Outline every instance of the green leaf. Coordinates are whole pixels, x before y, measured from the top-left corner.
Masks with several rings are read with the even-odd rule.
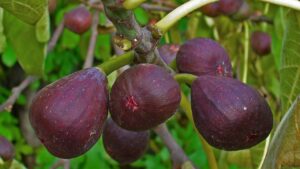
[[[285,167],[300,167],[300,141],[299,139],[300,135],[300,131],[299,127],[300,123],[300,97],[298,97],[289,110],[285,115],[278,126],[275,132],[263,164],[261,169],[271,169],[269,168],[275,169]]]
[[[39,42],[43,42],[45,43],[49,41],[50,37],[50,20],[49,13],[48,9],[44,9],[46,10],[43,15],[37,23],[36,26],[36,35],[37,39]]]
[[[139,23],[142,25],[146,25],[149,21],[149,17],[147,12],[142,8],[139,7],[135,9],[134,12],[135,15],[138,22]]]
[[[78,45],[80,41],[80,36],[74,33],[67,29],[64,29],[64,31],[62,35],[62,43],[63,47],[72,49],[78,46]]]
[[[48,2],[47,0],[1,0],[0,2],[0,6],[24,22],[28,24],[35,25],[40,19],[44,14],[45,11],[47,10]]]
[[[6,46],[6,38],[4,34],[4,30],[3,19],[3,13],[4,11],[1,7],[0,9],[0,52],[1,54],[4,50]]]
[[[23,22],[7,12],[4,12],[4,31],[10,44],[12,44],[13,49],[17,57],[18,61],[24,70],[29,74],[41,76],[43,74],[44,62],[44,58],[46,54],[46,43],[40,43],[36,38],[36,36],[35,27],[27,24]]]
[[[8,45],[1,58],[3,63],[8,67],[12,67],[16,62],[16,56],[13,50],[11,45]]]
[[[282,66],[280,72],[281,82],[280,86],[281,90],[282,112],[286,112],[296,98],[300,92],[300,31],[299,33],[300,27],[300,13],[295,11],[290,11],[285,18],[287,23],[286,24],[286,28],[284,38],[282,54]]]

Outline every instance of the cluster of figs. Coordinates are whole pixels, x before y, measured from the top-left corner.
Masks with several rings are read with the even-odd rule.
[[[110,156],[121,164],[128,164],[140,158],[146,151],[150,137],[149,130],[167,121],[178,109],[181,99],[181,91],[180,86],[171,74],[161,67],[153,64],[143,63],[132,66],[119,75],[111,89],[108,89],[106,74],[99,69],[95,67],[82,70],[67,76],[41,89],[36,95],[31,104],[29,118],[37,136],[50,153],[61,158],[74,158],[87,152],[99,139],[102,133],[105,150]],[[239,150],[251,147],[262,141],[269,135],[273,124],[272,113],[265,99],[253,88],[233,78],[230,58],[224,48],[216,42],[207,38],[198,38],[187,41],[182,45],[165,45],[159,49],[162,58],[167,64],[176,59],[178,73],[187,73],[195,75],[197,79],[191,84],[191,102],[195,126],[208,143],[217,148],[225,150]],[[111,116],[108,117],[108,110]]]

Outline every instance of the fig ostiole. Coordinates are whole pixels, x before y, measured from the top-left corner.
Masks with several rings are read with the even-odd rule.
[[[198,76],[205,75],[210,75],[223,76],[232,77],[232,69],[230,60],[228,55],[224,48],[216,42],[210,39],[206,38],[198,38],[187,41],[181,46],[176,57],[176,62],[178,69],[181,73],[188,73],[193,74]]]
[[[121,164],[123,165],[131,163],[139,159],[146,152],[150,138],[150,132],[148,131],[140,131],[138,132],[126,130],[118,126],[112,119],[108,119],[105,124],[103,131],[103,141],[104,147],[106,151],[113,159],[117,161]]]
[[[179,85],[168,72],[161,67],[151,64],[139,64],[123,72],[116,80],[112,87],[110,95],[110,112],[113,120],[124,129],[136,131],[148,130],[164,122],[174,114],[180,102],[181,97]]]
[[[191,89],[192,99],[192,108],[195,125],[196,127],[209,144],[217,148],[227,150],[238,150],[250,148],[262,141],[268,136],[271,131],[273,123],[272,113],[267,103],[261,95],[256,90],[237,80],[231,78],[219,76],[212,76],[206,75],[204,76],[200,76],[194,82]]]
[[[98,68],[89,68],[74,73],[59,80],[45,87],[37,93],[31,104],[29,117],[32,126],[37,136],[50,153],[61,158],[71,158],[79,156],[86,152],[96,143],[100,136],[104,122],[107,117],[108,107],[108,99],[107,80],[105,75]]]
[[[0,136],[0,158],[5,161],[9,161],[13,160],[15,153],[14,147],[13,147],[12,143],[5,138],[6,137]]]

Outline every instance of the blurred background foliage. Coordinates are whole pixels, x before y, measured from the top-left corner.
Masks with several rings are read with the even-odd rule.
[[[19,97],[11,112],[0,112],[0,134],[14,143],[16,151],[16,159],[29,168],[42,169],[49,169],[58,159],[48,153],[44,147],[40,146],[35,137],[31,135],[32,131],[26,118],[30,101],[37,90],[50,83],[62,77],[82,68],[89,42],[90,31],[81,36],[65,29],[54,50],[49,53],[46,58],[44,76],[41,80],[35,82],[24,92]],[[272,54],[260,57],[250,50],[248,77],[247,83],[259,90],[265,97],[273,110],[276,126],[281,117],[280,106],[280,85],[279,76],[283,38],[285,27],[286,9],[257,1],[248,1],[252,9],[265,15],[273,20],[273,24],[251,22],[247,21],[251,33],[256,30],[265,31],[272,35]],[[214,18],[206,17],[198,10],[184,18],[165,35],[161,41],[160,45],[170,43],[183,44],[186,40],[198,37],[206,37],[214,39],[221,43],[230,54],[236,78],[241,80],[244,63],[244,51],[245,35],[244,22],[235,21],[225,16]],[[207,158],[197,135],[184,113],[180,111],[167,122],[172,135],[194,163],[201,169],[209,169]],[[0,55],[0,103],[4,102],[9,96],[12,88],[20,83],[26,76],[17,62],[16,53],[8,42],[4,51]],[[227,152],[214,149],[220,169],[252,169],[257,168],[260,162],[264,148],[264,142],[252,148],[245,151]],[[133,168],[162,169],[171,168],[171,162],[169,152],[158,137],[152,133],[148,151],[140,160],[128,166],[124,166],[120,168]],[[100,140],[94,147],[83,156],[71,160],[71,169],[115,169],[121,167],[107,155]],[[115,54],[112,42],[112,33],[100,30],[111,26],[103,13],[101,13],[99,31],[95,52],[95,65],[106,61]],[[79,1],[58,0],[56,10],[50,16],[51,33],[60,24],[65,13],[78,5]],[[142,25],[157,21],[167,13],[147,11],[140,7],[134,10],[138,22]],[[185,2],[184,0],[167,0],[176,6]],[[111,85],[116,78],[116,74],[112,74],[109,78]],[[186,86],[182,86],[186,94],[190,92]]]

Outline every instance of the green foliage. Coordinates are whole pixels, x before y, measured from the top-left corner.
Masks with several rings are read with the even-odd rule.
[[[299,28],[300,30],[300,12],[290,11],[285,18],[286,18],[286,29],[283,44],[282,59],[282,63],[280,73],[281,81],[280,86],[281,84],[281,94],[282,108],[282,112],[286,112],[292,104],[300,92],[300,79],[300,45],[299,41],[300,37]]]
[[[37,75],[41,76],[43,74],[44,62],[44,57],[46,53],[46,48],[45,43],[43,43],[39,42],[36,38],[36,30],[34,26],[26,24],[7,12],[4,12],[4,30],[8,40],[12,46],[19,62],[25,71],[29,74]]]

